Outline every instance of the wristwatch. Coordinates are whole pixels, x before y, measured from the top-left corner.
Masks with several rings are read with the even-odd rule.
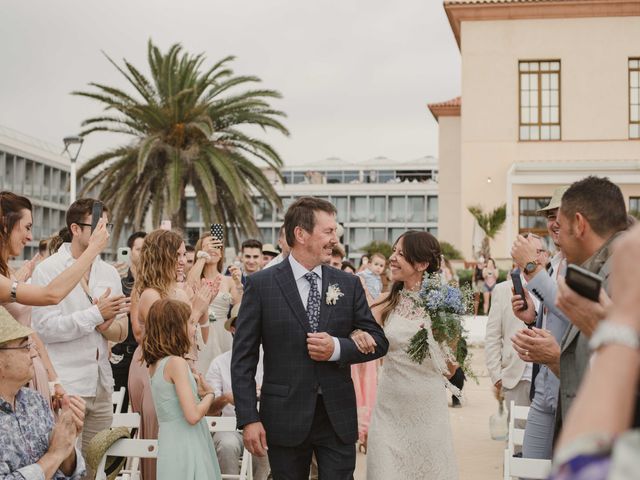
[[[636,330],[630,326],[607,320],[603,320],[599,324],[592,336],[589,342],[590,350],[595,351],[605,345],[614,344],[626,346],[636,350],[640,348],[640,339]]]
[[[530,261],[528,262],[527,262],[524,269],[525,273],[530,274],[534,273],[538,266],[538,263],[534,261]]]

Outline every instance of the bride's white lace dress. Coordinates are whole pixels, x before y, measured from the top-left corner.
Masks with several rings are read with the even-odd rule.
[[[406,352],[410,340],[422,324],[430,328],[430,318],[424,313],[418,315],[411,299],[403,297],[387,319],[384,330],[389,343],[389,348],[380,371],[377,398],[371,422],[368,438],[367,463],[367,480],[407,479],[454,480],[458,478],[450,427],[445,379],[433,366],[432,359],[428,357],[420,364],[413,362]]]

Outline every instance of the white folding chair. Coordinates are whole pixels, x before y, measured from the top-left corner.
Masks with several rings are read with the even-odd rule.
[[[507,450],[513,455],[517,446],[522,447],[524,438],[524,429],[515,427],[517,421],[519,426],[522,423],[526,423],[529,411],[529,407],[517,406],[511,400],[510,409],[510,414],[508,434],[508,443]]]
[[[135,439],[120,439],[115,442],[105,453],[101,460],[97,469],[96,480],[106,480],[105,466],[107,456],[114,456],[132,458],[156,458],[158,449],[157,440]],[[122,471],[119,477],[123,480],[127,479],[136,480],[140,478],[138,469],[129,471]]]
[[[505,478],[509,480],[512,478],[522,478],[540,480],[545,480],[550,476],[552,464],[550,460],[523,458],[510,456],[509,461],[509,467],[508,474],[511,476]]]
[[[131,429],[140,429],[140,415],[137,413],[114,413],[111,428],[121,427],[125,427]]]
[[[218,417],[207,416],[206,418],[207,424],[211,433],[224,432],[237,432],[236,423],[236,417],[226,417],[222,416]],[[252,457],[250,453],[243,447],[242,455],[240,459],[241,465],[240,473],[238,475],[232,474],[223,474],[222,479],[253,480]]]
[[[121,387],[119,391],[114,391],[112,395],[112,402],[115,407],[114,413],[121,413],[124,401],[125,395],[126,390],[125,387]]]

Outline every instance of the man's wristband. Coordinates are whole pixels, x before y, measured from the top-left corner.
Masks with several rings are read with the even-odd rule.
[[[637,331],[631,326],[607,320],[603,320],[598,325],[589,342],[589,346],[592,351],[597,351],[600,347],[611,344],[626,346],[637,351],[640,347],[640,339]]]

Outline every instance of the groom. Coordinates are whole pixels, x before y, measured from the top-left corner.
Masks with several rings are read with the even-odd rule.
[[[311,458],[314,451],[318,462],[320,479],[351,479],[355,466],[355,443],[357,439],[357,420],[355,394],[351,378],[350,364],[368,361],[384,356],[389,343],[369,310],[364,291],[357,277],[325,265],[330,261],[332,248],[338,241],[336,234],[336,208],[327,201],[311,197],[301,197],[289,207],[284,222],[287,243],[291,248],[288,258],[273,268],[261,271],[248,278],[238,318],[231,365],[232,383],[238,426],[243,429],[244,444],[253,455],[264,456],[267,450],[274,480],[300,480],[308,478]],[[349,336],[356,329],[368,332],[376,342],[375,353],[361,354]],[[264,377],[260,393],[260,411],[258,411],[255,376],[261,342],[264,350]]]

